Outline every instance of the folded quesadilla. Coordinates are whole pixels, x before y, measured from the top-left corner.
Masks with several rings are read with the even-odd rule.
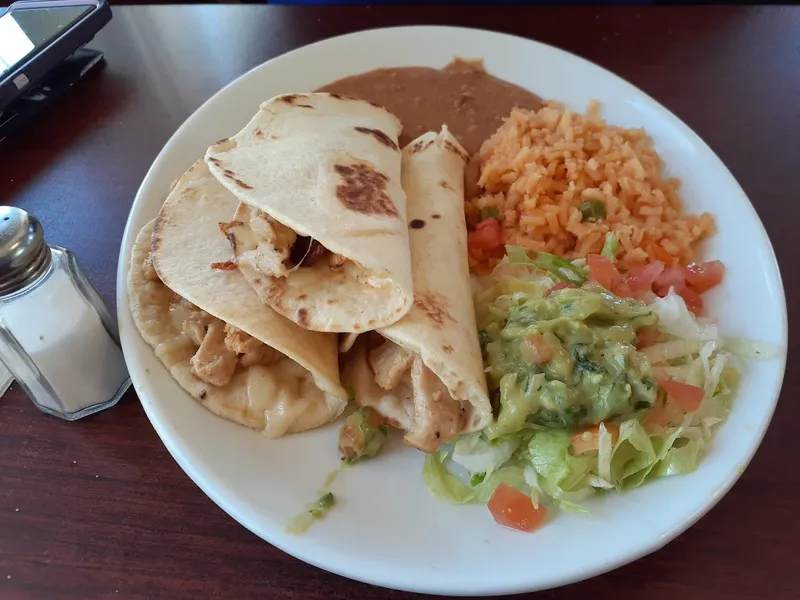
[[[133,248],[128,284],[132,315],[140,333],[179,384],[203,405],[217,415],[275,437],[317,427],[339,416],[347,404],[347,395],[339,381],[336,335],[303,330],[263,304],[233,263],[230,245],[218,224],[230,220],[238,201],[212,176],[201,159],[178,180],[155,221],[147,224],[140,233]]]
[[[406,199],[400,180],[401,158],[397,140],[402,126],[396,117],[383,108],[361,100],[329,94],[314,93],[282,95],[265,102],[245,128],[232,138],[219,141],[207,149],[206,162],[214,175],[241,203],[226,231],[235,252],[235,263],[266,305],[304,328],[323,332],[361,332],[392,324],[404,316],[412,305],[412,283],[406,222]]]
[[[467,235],[463,211],[463,181],[467,155],[455,138],[444,127],[440,133],[429,132],[411,143],[403,151],[402,184],[407,196],[408,218],[415,301],[412,310],[397,323],[359,337],[345,359],[343,382],[351,387],[359,404],[373,408],[391,424],[406,430],[405,442],[425,451],[430,451],[457,435],[483,429],[492,419],[475,319],[467,260]]]

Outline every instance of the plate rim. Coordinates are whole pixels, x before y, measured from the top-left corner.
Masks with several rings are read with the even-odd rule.
[[[670,527],[666,533],[627,555],[612,561],[598,563],[594,568],[574,569],[569,573],[517,585],[491,584],[479,589],[466,589],[452,585],[446,586],[426,584],[416,585],[412,582],[396,580],[348,569],[346,561],[334,565],[318,559],[311,553],[293,548],[277,537],[260,532],[237,513],[232,497],[218,489],[198,471],[170,429],[170,424],[160,419],[151,403],[141,389],[140,374],[131,372],[131,380],[144,411],[160,439],[173,458],[194,483],[220,508],[234,520],[261,539],[289,555],[322,570],[356,581],[385,588],[415,593],[472,596],[492,596],[552,589],[594,577],[635,561],[658,550],[687,530],[719,503],[740,478],[760,447],[775,412],[785,377],[788,348],[788,315],[785,289],[776,253],[765,227],[749,197],[723,161],[699,135],[670,110],[640,88],[602,66],[570,51],[522,36],[489,29],[441,25],[409,25],[405,26],[370,28],[328,37],[290,50],[252,67],[220,88],[191,112],[165,143],[146,172],[133,200],[125,224],[118,257],[116,301],[117,315],[123,351],[130,343],[130,337],[139,335],[136,327],[123,326],[123,319],[131,319],[127,292],[128,254],[138,231],[131,230],[134,215],[145,196],[144,191],[159,165],[166,159],[194,116],[221,94],[269,64],[296,54],[310,52],[332,42],[390,31],[395,35],[404,30],[408,35],[425,29],[428,34],[445,31],[453,31],[510,38],[539,47],[544,51],[564,54],[597,70],[640,96],[657,108],[662,118],[666,118],[686,136],[713,156],[739,189],[771,255],[770,267],[774,272],[781,305],[781,338],[778,344],[779,375],[774,396],[743,462],[725,478],[724,483],[686,519]]]

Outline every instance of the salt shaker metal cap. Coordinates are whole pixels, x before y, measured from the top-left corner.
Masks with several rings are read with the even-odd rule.
[[[102,299],[86,276],[73,253],[62,247],[47,244],[41,223],[33,216],[18,208],[0,206],[0,359],[39,409],[67,420],[75,420],[114,405],[131,384],[118,339],[116,324]]]
[[[45,241],[43,229],[40,222],[26,211],[13,207],[0,207],[0,297],[9,294],[23,287],[30,281],[38,277],[47,270],[51,262],[51,253]]]

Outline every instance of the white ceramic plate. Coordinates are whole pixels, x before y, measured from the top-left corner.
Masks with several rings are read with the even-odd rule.
[[[132,207],[122,244],[118,277],[118,307],[121,337],[134,386],[156,431],[181,467],[220,507],[252,532],[303,561],[351,578],[391,588],[441,594],[478,595],[523,592],[562,585],[607,571],[662,547],[708,511],[735,482],[755,452],[771,418],[778,397],[785,364],[787,333],[785,300],[776,260],[765,232],[747,197],[724,165],[696,134],[657,102],[618,77],[571,54],[535,42],[489,32],[442,27],[413,27],[363,32],[320,42],[274,59],[242,76],[211,98],[187,120],[164,147],[145,178]],[[609,495],[588,503],[592,517],[559,514],[536,534],[523,534],[497,527],[484,506],[455,507],[432,499],[421,482],[422,453],[397,446],[378,459],[345,471],[332,487],[340,506],[301,537],[284,533],[285,522],[314,497],[325,478],[338,464],[336,425],[274,441],[213,416],[179,388],[140,337],[130,316],[125,282],[131,246],[141,226],[155,216],[171,185],[214,141],[237,132],[257,110],[260,102],[280,93],[310,91],[335,79],[381,67],[419,65],[442,67],[455,57],[483,58],[488,72],[582,111],[591,99],[599,99],[609,123],[647,128],[671,173],[684,179],[683,196],[688,210],[714,212],[720,232],[706,245],[707,256],[723,260],[729,269],[723,286],[710,293],[709,312],[718,317],[724,332],[776,343],[781,349],[779,359],[750,365],[728,422],[720,429],[711,450],[693,474],[659,480],[629,493]]]

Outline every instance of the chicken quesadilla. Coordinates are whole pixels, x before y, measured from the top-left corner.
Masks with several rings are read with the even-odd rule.
[[[214,414],[273,436],[315,428],[339,416],[347,404],[347,395],[339,382],[336,336],[304,330],[264,305],[231,261],[231,247],[218,225],[230,219],[238,202],[210,173],[201,159],[176,184],[155,220],[141,230],[134,247],[128,281],[131,310],[138,329],[179,384]]]
[[[392,324],[404,316],[412,305],[412,282],[406,224],[406,199],[400,180],[401,154],[397,144],[401,126],[396,117],[381,107],[354,98],[318,93],[282,95],[265,102],[245,128],[233,137],[217,142],[207,150],[206,163],[213,174],[241,203],[225,230],[233,246],[237,266],[264,303],[305,329],[329,332],[361,332]]]
[[[392,325],[359,337],[346,359],[343,376],[345,384],[352,387],[357,403],[374,409],[391,424],[406,430],[405,442],[425,451],[430,451],[457,435],[482,429],[491,421],[492,413],[486,387],[472,301],[466,253],[467,234],[463,216],[463,180],[468,154],[444,127],[440,133],[429,132],[408,145],[403,151],[402,182],[407,197],[411,258],[414,280],[414,306],[404,318]]]

